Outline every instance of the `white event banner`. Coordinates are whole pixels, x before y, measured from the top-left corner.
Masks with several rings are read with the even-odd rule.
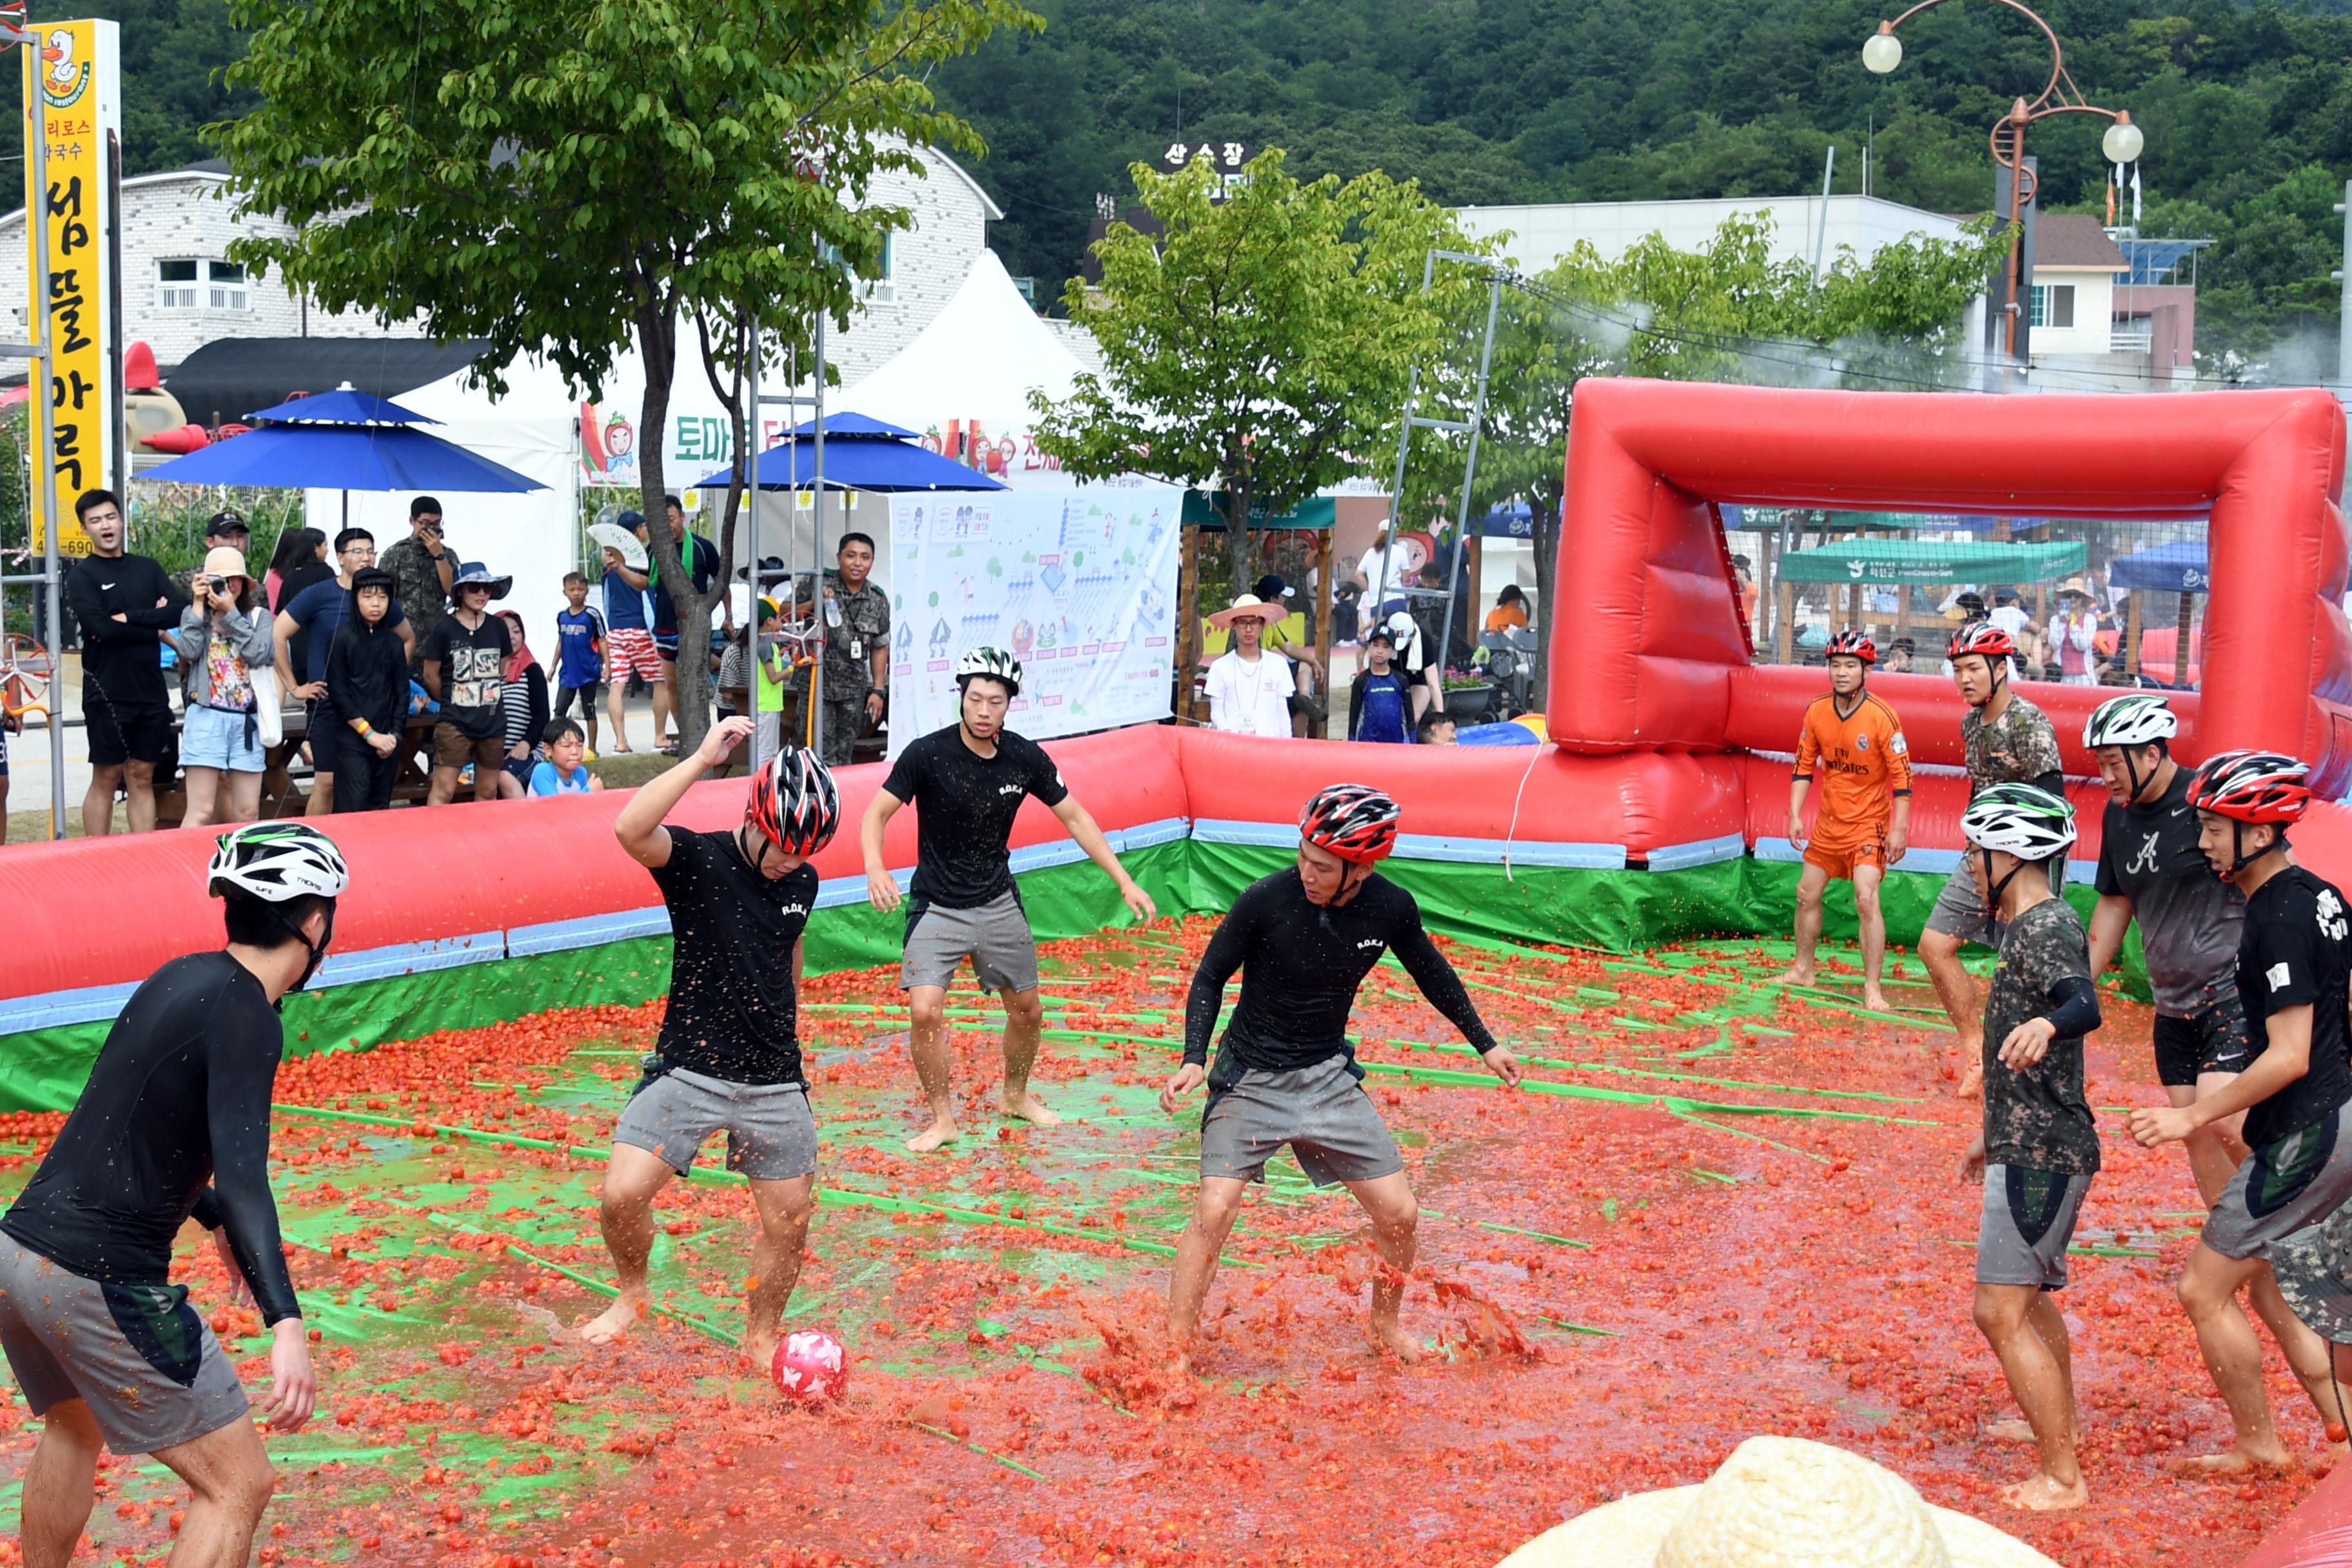
[[[1052,491],[937,492],[892,497],[889,542],[893,644],[889,754],[895,758],[913,739],[957,721],[959,695],[952,672],[958,657],[975,646],[1009,647],[1025,668],[1022,691],[1012,706],[1007,727],[1036,741],[1094,731],[1170,717],[1182,489],[1172,486],[1106,484]]]

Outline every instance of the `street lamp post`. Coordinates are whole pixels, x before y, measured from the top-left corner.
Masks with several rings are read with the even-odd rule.
[[[2146,145],[2144,134],[2132,121],[2127,111],[2110,110],[2089,103],[2066,70],[2058,37],[2043,18],[2018,0],[1998,0],[2032,21],[2048,41],[2052,53],[2052,73],[2039,95],[2031,101],[2019,95],[2008,114],[1996,123],[1989,138],[1996,164],[2010,171],[2010,206],[2011,247],[2005,272],[2004,308],[2004,351],[2013,358],[2017,351],[2020,288],[2022,277],[2022,216],[2025,205],[2033,199],[2037,179],[2023,163],[2026,128],[2038,120],[2063,113],[2088,113],[2112,121],[2102,140],[2103,151],[2111,163],[2134,163]],[[1864,67],[1875,74],[1889,74],[1900,65],[1904,50],[1895,32],[1905,22],[1945,0],[1922,0],[1889,22],[1884,20],[1862,49]]]

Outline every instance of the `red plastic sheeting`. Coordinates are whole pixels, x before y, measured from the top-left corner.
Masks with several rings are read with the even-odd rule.
[[[2328,1475],[2256,1550],[2242,1560],[2239,1568],[2352,1568],[2352,1466],[2340,1466]]]
[[[1842,393],[1595,378],[1580,384],[1567,471],[1566,516],[1550,673],[1549,735],[1570,750],[1713,749],[1729,738],[1734,670],[1744,665],[1729,577],[1706,570],[1712,522],[1702,501],[2081,517],[2174,517],[2209,509],[2212,584],[2206,619],[2205,706],[2190,744],[2193,755],[2246,744],[2273,747],[2311,759],[2324,793],[2352,787],[2352,630],[2342,613],[2348,546],[2336,497],[2344,479],[2345,417],[2334,397],[2317,390],[2184,395],[2162,398]]]
[[[1634,753],[1601,757],[1566,755],[1554,749],[1378,747],[1341,742],[1268,742],[1210,731],[1182,731],[1178,750],[1192,814],[1196,819],[1289,822],[1312,792],[1332,783],[1360,782],[1385,789],[1399,801],[1407,834],[1476,839],[1622,845],[1636,858],[1660,847],[1739,834],[1743,809],[1737,758]]]
[[[1756,666],[1733,672],[1731,720],[1725,735],[1730,744],[1759,750],[1794,752],[1803,713],[1811,701],[1829,691],[1827,672],[1820,667]],[[1868,688],[1897,710],[1913,761],[1964,767],[1959,722],[1968,710],[1951,679],[1937,674],[1871,675]],[[2096,773],[2096,764],[2080,742],[2084,723],[2095,708],[2118,693],[2115,689],[2033,681],[2020,683],[2016,690],[2048,713],[2055,729],[2066,773],[2088,776]],[[2199,761],[2207,753],[2198,748],[2199,693],[2166,693],[2182,726],[2184,738],[2174,749],[2184,760]]]

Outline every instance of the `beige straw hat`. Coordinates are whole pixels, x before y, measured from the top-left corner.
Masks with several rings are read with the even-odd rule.
[[[1266,603],[1255,595],[1246,593],[1237,597],[1229,607],[1207,617],[1214,626],[1229,628],[1236,620],[1253,616],[1264,623],[1270,624],[1284,619],[1287,613],[1282,606]]]
[[[1705,1484],[1636,1494],[1589,1511],[1521,1546],[1497,1568],[2058,1568],[2052,1560],[1994,1527],[1965,1515],[1928,1505],[1901,1476],[1846,1450],[1800,1439],[1761,1436],[1744,1441]]]

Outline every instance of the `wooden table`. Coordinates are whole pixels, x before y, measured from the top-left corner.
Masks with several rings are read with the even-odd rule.
[[[298,785],[316,778],[321,770],[302,759],[301,749],[308,737],[308,704],[298,703],[284,710],[282,741],[266,750],[259,815],[263,820],[303,816],[310,793]],[[423,805],[429,795],[431,732],[438,715],[422,712],[410,717],[404,729],[401,764],[391,796],[394,804]],[[157,794],[157,826],[176,826],[184,819],[185,803],[184,775],[174,779],[169,789]],[[331,758],[324,771],[331,775]]]

